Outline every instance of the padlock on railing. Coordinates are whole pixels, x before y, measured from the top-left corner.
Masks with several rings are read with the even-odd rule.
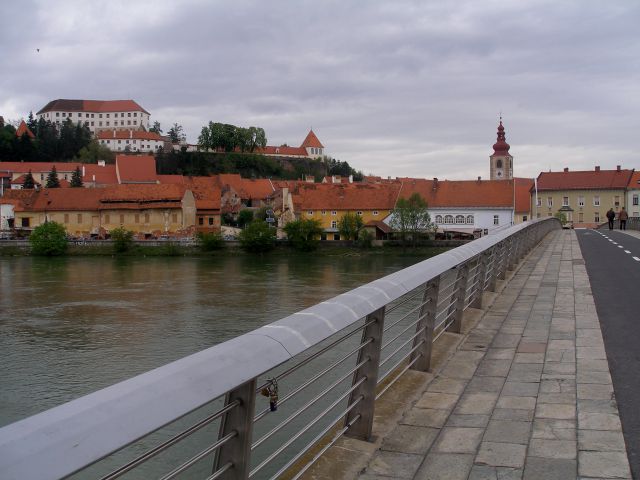
[[[271,412],[277,411],[278,405],[278,386],[277,381],[274,377],[273,379],[269,379],[269,384],[263,388],[262,387],[261,394],[266,397],[269,397],[270,409]]]

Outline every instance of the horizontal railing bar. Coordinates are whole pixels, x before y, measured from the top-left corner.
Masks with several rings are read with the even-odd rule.
[[[218,478],[223,475],[226,471],[233,467],[233,463],[232,462],[228,462],[214,473],[214,474],[206,478],[206,480],[214,480]]]
[[[414,352],[422,345],[426,342],[426,339],[423,339],[418,342],[408,351],[406,355],[401,358],[381,376],[378,380],[377,385],[379,385],[404,361]]]
[[[400,345],[383,360],[381,361],[379,366],[381,367],[383,366],[390,360],[408,344],[420,335],[421,335],[426,328],[426,325],[425,327],[419,330],[407,340]]]
[[[399,380],[402,375],[408,371],[422,356],[421,352],[415,356],[415,358],[408,363],[399,374],[384,387],[376,396],[376,401],[392,386]],[[416,349],[412,349],[412,353]],[[390,372],[396,369],[391,369]],[[423,342],[420,342],[420,346]],[[406,360],[406,356],[403,360]]]
[[[452,287],[456,284],[458,280],[457,279],[451,282],[447,285],[446,286],[442,285],[439,287],[439,291],[443,292]]]
[[[436,330],[446,323],[449,318],[455,313],[457,312],[457,309],[454,309],[448,313],[445,318],[441,322],[434,326],[434,330]],[[451,307],[453,305],[452,303]]]
[[[306,365],[337,345],[354,335],[356,333],[376,322],[376,320],[371,320],[358,327],[344,336],[331,343],[309,357],[305,358],[304,360],[288,369],[275,377],[278,381],[296,371],[300,368]],[[270,381],[268,381],[256,389],[256,393],[260,393],[263,388],[270,386]]]
[[[286,395],[281,399],[278,400],[278,404],[281,405],[316,381],[330,371],[348,359],[353,355],[375,340],[372,338],[368,338],[356,348],[328,367]],[[269,406],[254,418],[254,423],[261,419],[271,411]]]
[[[356,382],[345,392],[328,407],[306,425],[292,437],[284,443],[250,472],[249,477],[253,476],[268,464],[289,446],[314,425],[329,412],[334,408],[362,384],[368,379],[364,376]]]
[[[437,341],[437,339],[439,339],[441,335],[448,331],[447,329],[454,323],[455,319],[453,320],[452,320],[448,323],[439,331],[437,335],[434,336],[433,342]]]
[[[186,470],[205,457],[213,452],[238,435],[238,432],[234,430],[216,441],[216,442],[188,460],[164,476],[159,480],[169,480]]]
[[[395,322],[384,328],[383,332],[386,332],[391,329],[399,323],[401,322],[417,310],[423,307],[428,304],[431,300],[430,298],[426,301],[421,303],[412,309],[404,315],[404,316],[397,320]]]
[[[306,464],[291,480],[298,480],[320,457],[344,435],[345,432],[361,418],[361,414],[357,414],[341,429],[335,434],[331,441],[330,441],[313,457],[311,461]],[[309,443],[309,448],[304,451],[303,455],[331,429],[332,424],[324,429],[321,433],[315,437],[313,441]],[[362,396],[358,398],[362,399]]]
[[[437,309],[439,310],[442,305],[444,305],[445,301],[453,297],[460,289],[460,287],[458,287],[455,289],[449,294],[441,298],[438,299],[440,300],[446,300],[444,301],[439,301],[437,305]]]
[[[306,453],[316,442],[330,431],[338,421],[339,421],[362,401],[365,396],[360,395],[352,404],[348,406],[346,410],[337,415],[332,422],[331,422],[310,442],[303,448],[301,452],[288,461],[274,476],[272,476],[270,480],[275,480],[277,479]],[[342,429],[342,433],[346,432],[360,417],[358,413],[350,423]],[[298,474],[295,478],[299,478]]]
[[[398,303],[386,309],[385,314],[388,314],[394,311],[398,308],[404,305],[415,298],[420,296],[423,292],[420,290],[414,293],[408,292],[406,295],[412,294],[410,296]],[[422,289],[420,288],[425,286],[423,285],[416,287],[416,289]]]
[[[309,401],[263,436],[251,445],[251,450],[254,450],[289,423],[303,413],[309,408],[352,375],[356,371],[371,360],[368,356],[366,359],[361,361],[332,384]]]
[[[386,343],[382,345],[381,350],[383,350],[398,339],[399,338],[407,331],[413,327],[426,317],[429,314],[425,313],[413,322],[405,327],[404,329],[391,339],[386,342]],[[420,329],[423,330],[425,329]]]
[[[239,399],[227,405],[217,412],[201,420],[187,429],[141,455],[109,474],[101,478],[101,480],[112,480],[119,477],[155,456],[195,432],[214,421],[241,404]]]

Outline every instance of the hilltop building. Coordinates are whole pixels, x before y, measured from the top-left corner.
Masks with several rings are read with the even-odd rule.
[[[36,113],[38,119],[42,118],[58,125],[62,124],[68,117],[75,123],[85,124],[92,133],[105,129],[138,129],[143,128],[148,130],[150,113],[133,100],[80,100],[58,99],[50,102]]]
[[[268,156],[279,156],[305,158],[316,158],[324,156],[324,147],[312,129],[311,129],[302,143],[299,147],[291,147],[286,145],[278,146],[267,146],[262,149],[257,149],[256,152]]]

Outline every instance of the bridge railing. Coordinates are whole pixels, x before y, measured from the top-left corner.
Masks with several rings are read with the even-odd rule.
[[[487,236],[347,292],[241,336],[0,429],[0,479],[103,478],[177,478],[185,474],[187,478],[230,479],[300,477],[314,461],[342,435],[368,440],[371,436],[376,401],[409,369],[429,371],[432,345],[445,332],[460,332],[463,312],[470,307],[481,308],[483,291],[495,291],[497,281],[551,230],[562,228],[558,219],[550,218],[519,224],[495,235]]]

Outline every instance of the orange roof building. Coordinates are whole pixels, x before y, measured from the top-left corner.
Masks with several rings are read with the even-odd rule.
[[[35,134],[31,131],[24,120],[22,120],[17,130],[16,131],[16,136],[20,138],[24,135],[26,134],[29,138],[33,139],[35,138]]]
[[[257,149],[255,153],[259,153],[270,156],[302,157],[311,158],[316,158],[324,156],[324,147],[314,132],[311,129],[299,147],[292,147],[287,145],[277,146],[267,146],[262,149]]]
[[[150,113],[133,100],[81,100],[57,99],[50,102],[37,112],[36,116],[52,122],[59,125],[69,119],[75,123],[85,124],[93,133],[102,129],[132,129],[149,128]]]

